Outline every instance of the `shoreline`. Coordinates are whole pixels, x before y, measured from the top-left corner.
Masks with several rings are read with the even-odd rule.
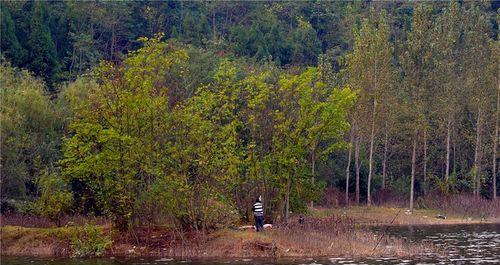
[[[349,209],[314,209],[306,219],[313,221],[328,218],[339,218],[337,220],[347,220],[348,224],[340,227],[335,231],[326,226],[319,229],[296,229],[297,227],[291,229],[273,228],[260,233],[250,230],[226,229],[217,230],[204,235],[187,234],[183,235],[175,234],[171,229],[158,227],[154,229],[139,228],[123,233],[111,230],[109,225],[96,225],[92,227],[103,236],[108,237],[112,240],[109,247],[101,253],[103,258],[122,257],[187,258],[192,259],[243,258],[280,258],[317,257],[323,256],[334,257],[364,258],[389,256],[404,257],[415,256],[435,247],[427,244],[407,242],[399,238],[388,238],[379,243],[379,234],[370,230],[371,227],[384,226],[396,227],[421,226],[500,224],[500,218],[476,219],[459,218],[450,214],[450,218],[434,220],[427,215],[434,210],[419,210],[410,215],[402,213],[405,209],[385,207],[354,207]],[[74,239],[82,237],[82,226],[73,226],[46,228],[29,228],[17,226],[0,226],[1,256],[66,257],[76,256]],[[103,242],[95,242],[84,247],[93,250],[98,248]],[[401,211],[400,215],[391,223],[395,211]]]
[[[347,209],[343,208],[319,208],[311,210],[312,216],[317,217],[337,215],[345,216],[354,219],[359,224],[365,226],[377,226],[381,225],[402,226],[414,226],[437,225],[455,225],[478,224],[500,224],[500,216],[481,218],[470,216],[466,216],[453,213],[446,213],[442,211],[431,209],[421,209],[415,210],[410,214],[406,212],[406,208],[397,207],[377,206],[368,207],[364,206],[353,206]],[[446,219],[437,218],[436,215],[441,215],[446,217]]]
[[[300,235],[288,235],[280,231],[266,231],[262,233],[257,233],[253,231],[239,231],[224,229],[212,233],[201,243],[194,240],[185,242],[186,246],[178,245],[168,248],[151,248],[147,246],[128,243],[114,243],[109,250],[105,252],[102,258],[130,258],[143,257],[197,259],[244,258],[292,258],[315,257],[358,258],[390,256],[395,257],[405,257],[414,256],[422,251],[431,247],[421,244],[409,244],[399,239],[391,238],[386,242],[381,243],[375,250],[373,249],[380,237],[375,233],[361,230],[355,232],[355,236],[349,237],[338,236],[337,241],[330,239],[326,240],[322,232],[300,231]],[[58,238],[37,237],[33,235],[38,233],[35,228],[2,227],[2,256],[27,256],[47,258],[60,258],[74,257],[71,243],[61,230]],[[21,232],[22,236],[16,235],[15,231]],[[4,237],[10,238],[4,241]]]

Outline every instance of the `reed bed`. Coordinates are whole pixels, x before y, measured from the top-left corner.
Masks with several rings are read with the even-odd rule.
[[[0,226],[17,226],[31,228],[48,228],[56,226],[54,222],[45,217],[30,214],[16,213],[10,213],[6,214],[0,214]],[[79,215],[66,215],[62,217],[60,222],[61,226],[79,226],[84,225],[90,223],[98,225],[103,225],[110,222],[103,217],[94,217]]]
[[[470,195],[463,194],[461,195],[447,196],[429,195],[424,199],[426,207],[439,210],[445,213],[457,215],[467,218],[467,217],[484,219],[493,218],[500,218],[500,200],[492,200]]]

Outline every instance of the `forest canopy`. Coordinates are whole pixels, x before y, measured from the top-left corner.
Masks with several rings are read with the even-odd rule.
[[[127,1],[123,2],[62,2],[17,1],[1,3],[1,188],[2,210],[40,214],[57,221],[63,214],[106,215],[121,229],[166,218],[179,227],[200,230],[212,229],[249,218],[251,204],[260,194],[264,198],[267,218],[275,220],[306,211],[309,204],[382,204],[389,194],[407,197],[410,210],[417,199],[422,202],[430,195],[473,194],[478,197],[496,199],[498,192],[498,119],[500,92],[498,80],[498,2],[446,2],[424,3],[354,1],[242,2]]]

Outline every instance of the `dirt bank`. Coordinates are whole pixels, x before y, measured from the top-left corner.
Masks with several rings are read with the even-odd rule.
[[[290,257],[313,256],[348,257],[401,256],[409,256],[420,253],[433,246],[417,244],[411,244],[395,238],[384,238],[376,248],[380,236],[360,228],[356,228],[345,233],[337,231],[323,231],[311,229],[272,229],[259,233],[249,230],[242,231],[227,229],[216,231],[204,236],[186,235],[182,238],[168,230],[156,229],[148,232],[139,230],[124,234],[113,233],[111,246],[104,252],[104,256],[150,256],[196,258],[237,257]],[[1,227],[1,249],[2,255],[36,256],[57,256],[64,257],[71,256],[77,253],[73,242],[76,228],[27,228],[11,226]],[[103,227],[103,235],[110,234],[109,229]]]
[[[425,249],[434,247],[429,245],[409,243],[397,238],[384,238],[379,242],[380,236],[370,231],[366,226],[379,225],[436,225],[459,224],[500,223],[500,217],[476,218],[432,210],[414,210],[411,214],[403,208],[381,207],[351,207],[347,209],[325,209],[317,208],[310,211],[310,215],[305,218],[306,225],[299,225],[297,218],[285,226],[276,225],[262,233],[257,233],[251,230],[224,229],[206,234],[196,233],[180,233],[167,227],[157,227],[139,228],[126,233],[120,233],[111,229],[109,224],[100,224],[87,231],[94,231],[94,234],[79,242],[75,240],[82,237],[82,226],[55,228],[31,228],[16,226],[2,226],[0,235],[2,255],[53,256],[68,256],[99,252],[105,256],[150,256],[196,258],[241,257],[290,257],[313,256],[348,257],[407,256],[423,253]],[[447,219],[437,218],[438,215],[445,215]]]

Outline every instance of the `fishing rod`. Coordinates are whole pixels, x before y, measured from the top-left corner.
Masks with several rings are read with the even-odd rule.
[[[379,239],[376,245],[372,251],[373,253],[371,254],[373,254],[383,238],[386,234],[389,228],[393,223],[395,220],[399,215],[402,209],[401,207],[399,210],[392,220],[389,225],[387,225],[385,230]]]

